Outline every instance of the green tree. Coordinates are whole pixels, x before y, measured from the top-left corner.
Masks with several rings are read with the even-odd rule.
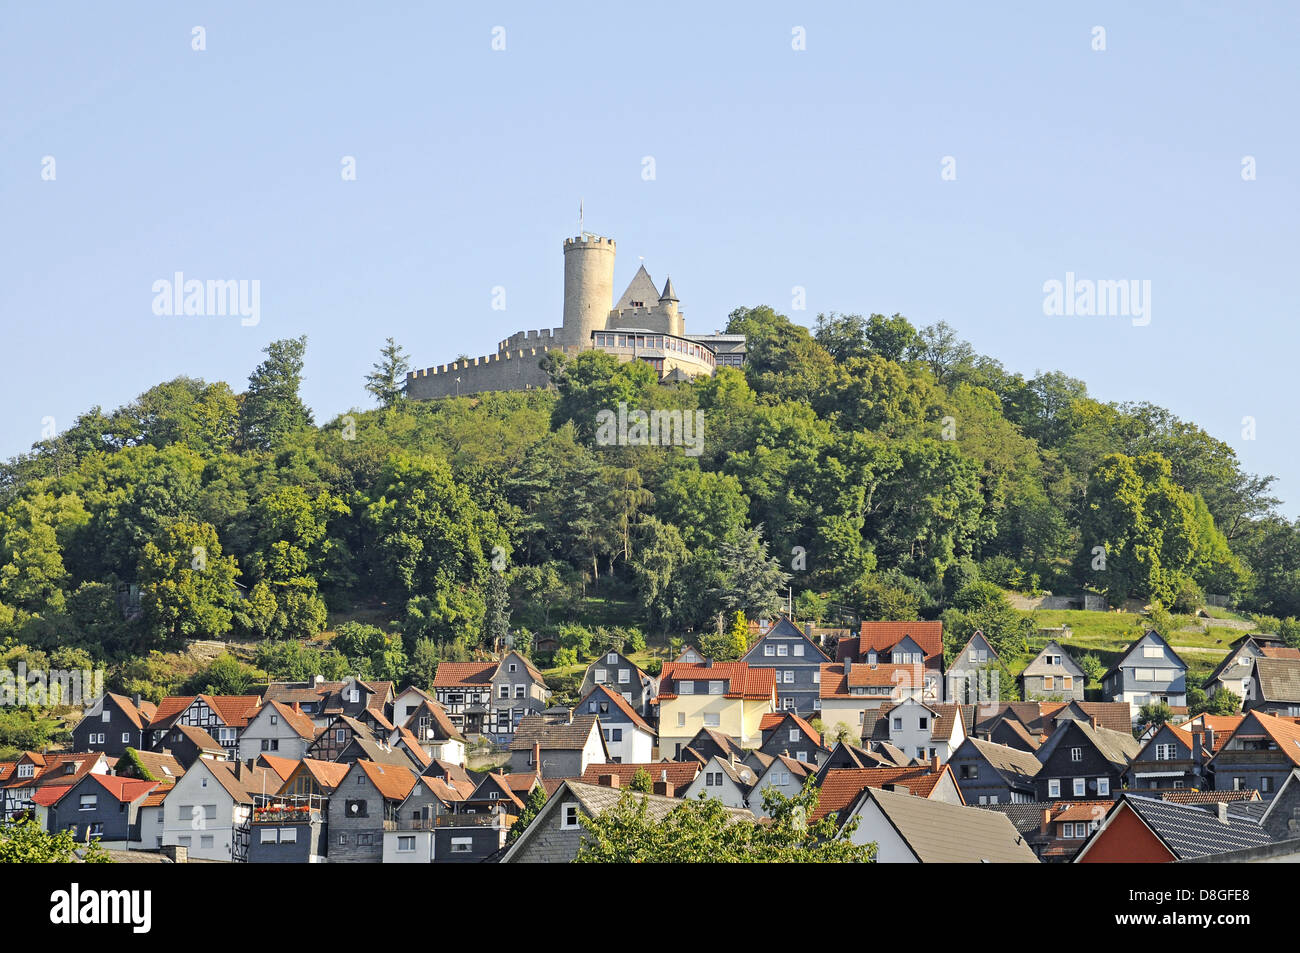
[[[251,374],[241,410],[241,432],[245,446],[260,450],[270,450],[278,447],[287,436],[314,424],[312,414],[303,403],[299,395],[307,338],[303,336],[295,339],[283,339],[271,342],[263,351],[268,356]]]
[[[524,802],[524,806],[520,811],[507,833],[507,845],[514,842],[544,807],[548,799],[544,787],[539,784],[530,791]]]
[[[46,832],[34,818],[26,817],[0,825],[0,863],[111,863],[112,861],[96,840],[88,844],[81,844],[76,841],[72,832],[67,830],[54,833]]]
[[[365,388],[384,408],[393,408],[403,400],[405,395],[405,378],[410,368],[407,356],[392,337],[388,337],[384,346],[381,350],[381,360],[372,365],[373,371],[367,374]]]
[[[851,839],[856,820],[838,829],[835,817],[828,815],[813,823],[808,820],[816,810],[819,790],[811,779],[800,793],[790,798],[770,787],[764,790],[764,807],[771,819],[761,824],[735,817],[717,798],[686,800],[658,821],[649,814],[646,796],[625,790],[616,806],[593,817],[579,815],[585,835],[575,860],[580,863],[755,863],[874,862],[876,844],[856,845]]]
[[[635,792],[644,793],[648,794],[653,793],[653,780],[648,770],[644,767],[638,767],[632,776],[629,782],[628,789]]]
[[[1156,702],[1145,705],[1140,708],[1137,724],[1140,729],[1145,729],[1153,726],[1158,727],[1170,721],[1174,715],[1168,703]]]
[[[782,570],[777,560],[769,556],[761,526],[733,531],[722,543],[719,549],[721,568],[721,582],[711,592],[720,607],[730,611],[756,616],[775,614],[782,604],[781,592],[791,576]]]
[[[145,623],[155,635],[174,645],[186,639],[219,638],[231,629],[232,607],[237,598],[235,583],[237,573],[234,556],[223,556],[215,529],[208,523],[177,521],[168,526],[157,539],[145,545],[138,570]]]

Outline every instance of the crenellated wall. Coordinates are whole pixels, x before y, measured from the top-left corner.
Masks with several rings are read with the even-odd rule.
[[[459,361],[411,372],[406,379],[406,395],[413,399],[427,399],[500,390],[524,390],[549,386],[549,376],[540,366],[541,359],[548,351],[558,351],[572,356],[583,350],[575,346],[553,345],[499,351],[495,354]]]
[[[504,341],[498,343],[498,352],[539,347],[546,348],[564,345],[564,328],[551,328],[547,329],[520,331],[516,332]]]

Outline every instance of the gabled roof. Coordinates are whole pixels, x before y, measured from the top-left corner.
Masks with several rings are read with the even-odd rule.
[[[1081,850],[1075,860],[1081,859],[1107,830],[1112,821],[1124,811],[1131,810],[1178,860],[1192,860],[1223,852],[1271,843],[1273,839],[1245,806],[1248,802],[1230,802],[1226,805],[1227,820],[1220,820],[1217,804],[1213,810],[1124,792]]]
[[[497,661],[487,662],[443,662],[438,665],[433,683],[434,688],[445,688],[490,686],[498,665]]]
[[[1181,668],[1184,672],[1188,669],[1186,664],[1167,641],[1154,630],[1149,630],[1126,648],[1114,665],[1103,675],[1103,680],[1107,679],[1125,665],[1138,646],[1147,640],[1152,639],[1161,644],[1169,655]]]
[[[641,302],[646,308],[655,306],[660,298],[660,294],[643,263],[627,287],[623,294],[615,305],[613,310],[620,310],[633,307],[633,302]]]
[[[1038,759],[1044,764],[1050,759],[1072,728],[1077,729],[1098,753],[1105,759],[1122,770],[1127,768],[1140,749],[1140,743],[1128,732],[1119,732],[1104,728],[1095,728],[1089,723],[1081,721],[1062,722],[1037,752]]]
[[[977,639],[982,640],[992,654],[992,661],[1000,660],[1000,655],[989,640],[980,629],[976,629],[954,657],[953,662],[948,671],[950,672],[958,668],[960,663],[964,661],[969,665],[969,658],[968,653],[972,644]]]
[[[447,784],[460,794],[463,799],[472,795],[478,784],[463,766],[439,759],[432,759],[429,765],[422,771],[421,776],[430,778],[444,777]]]
[[[1300,648],[1267,644],[1260,647],[1260,652],[1263,657],[1273,659],[1300,659]]]
[[[855,654],[864,658],[872,649],[879,653],[890,649],[904,638],[910,637],[922,650],[926,663],[937,655],[942,659],[943,647],[942,634],[943,626],[941,621],[863,621]]]
[[[205,759],[201,759],[191,767],[189,774],[193,774],[197,770],[206,769],[237,804],[253,804],[253,798],[251,793],[240,780],[235,772],[235,767],[239,762],[234,762]],[[270,787],[267,792],[274,791],[276,787]]]
[[[1260,700],[1267,702],[1300,703],[1300,658],[1278,658],[1260,657],[1255,660],[1255,677],[1257,681]]]
[[[159,782],[141,780],[109,775],[89,774],[90,779],[101,787],[116,800],[123,803],[130,803],[145,796],[159,786]]]
[[[359,760],[365,760],[390,766],[412,768],[416,766],[411,754],[406,753],[403,749],[391,746],[377,739],[358,735],[351,739],[349,746],[354,745],[361,750],[362,756]]]
[[[1261,711],[1255,710],[1244,715],[1232,738],[1242,739],[1250,737],[1267,737],[1277,746],[1280,753],[1294,765],[1300,765],[1300,725],[1294,721],[1269,715]],[[1219,748],[1209,762],[1212,764],[1226,752],[1231,753],[1230,749],[1225,746]]]
[[[261,697],[257,695],[219,695],[215,696],[201,694],[185,696],[167,696],[159,703],[149,724],[150,729],[159,730],[170,728],[177,718],[198,700],[202,700],[221,720],[227,726],[244,728],[261,703]]]
[[[266,707],[280,716],[284,723],[302,738],[309,741],[314,739],[319,732],[310,716],[278,701],[270,701]],[[254,717],[261,715],[260,710]]]
[[[199,727],[182,724],[173,724],[170,730],[176,730],[202,752],[218,753],[224,755],[226,749],[205,730]]]
[[[859,814],[868,801],[873,803],[921,863],[1039,863],[1038,857],[1005,815],[995,812],[873,788],[865,791],[858,807]]]
[[[544,750],[582,750],[595,732],[596,737],[601,738],[597,728],[598,716],[587,714],[574,714],[571,722],[557,723],[549,722],[541,715],[525,715],[517,726],[509,747],[511,751],[531,751],[536,743]]]
[[[403,727],[415,733],[418,739],[417,725],[420,718],[426,716],[430,718],[430,729],[433,733],[423,740],[452,740],[464,742],[465,738],[450,719],[443,706],[425,696],[420,705],[414,709]]]
[[[775,668],[754,667],[742,662],[717,662],[710,665],[692,665],[684,663],[666,663],[661,674],[659,699],[677,698],[677,682],[682,681],[726,681],[724,697],[735,699],[768,700],[775,696]]]
[[[970,746],[981,755],[988,764],[1010,785],[1023,784],[1033,779],[1043,765],[1034,754],[1007,746],[968,737],[961,747]],[[954,757],[961,753],[960,748]]]
[[[351,768],[351,764],[344,762],[329,762],[316,759],[304,758],[299,762],[301,770],[311,775],[317,784],[326,794],[331,793],[338,787]],[[288,778],[286,783],[277,794],[283,794],[288,784]]]
[[[681,762],[635,763],[612,763],[588,765],[580,781],[590,784],[597,784],[600,777],[608,775],[618,776],[621,787],[628,788],[637,770],[644,769],[649,774],[653,783],[666,781],[677,796],[692,782],[702,769],[702,764],[696,760]]]
[[[1056,675],[1064,671],[1075,677],[1081,678],[1086,676],[1081,668],[1068,652],[1055,640],[1049,640],[1043,648],[1026,666],[1021,673],[1021,677],[1030,676]],[[1046,658],[1049,654],[1054,656],[1059,655],[1061,659],[1060,667],[1047,663]]]
[[[514,810],[506,813],[517,813],[524,808],[524,803],[512,787],[506,776],[495,772],[489,772],[483,778],[469,799],[476,802],[493,800],[499,803],[503,802]],[[496,798],[490,798],[493,790],[500,796]]]
[[[400,745],[420,769],[427,767],[431,759],[429,755],[424,749],[420,741],[413,732],[405,728],[400,728],[393,744],[394,749]]]
[[[123,695],[105,692],[105,700],[111,699],[137,729],[144,729],[153,717],[157,707],[150,701],[142,700],[139,706],[134,703],[133,699]]]
[[[729,757],[733,753],[739,758],[744,758],[745,750],[735,739],[718,730],[709,728],[702,728],[683,749],[683,754],[689,752],[691,756],[702,762],[707,761],[713,754],[720,753]]]
[[[655,734],[654,730],[632,707],[622,695],[609,689],[607,685],[597,684],[579,703],[575,710],[579,710],[585,714],[597,714],[588,711],[588,703],[593,700],[599,702],[603,700],[614,706],[638,728],[651,735]]]
[[[1209,729],[1215,733],[1213,749],[1215,753],[1223,747],[1243,721],[1245,715],[1216,716],[1205,714],[1201,714],[1175,726],[1176,730],[1191,734],[1198,729]]]
[[[185,772],[184,766],[170,753],[141,750],[135,750],[135,756],[146,771],[161,782],[169,783],[181,777]],[[120,774],[130,762],[125,754],[117,759],[113,766],[113,772]]]
[[[356,762],[354,767],[362,771],[385,799],[400,802],[408,796],[415,784],[416,776],[410,769],[399,765],[387,764],[379,764],[371,761],[361,760]]]
[[[768,637],[775,635],[800,638],[814,650],[814,654],[805,657],[803,661],[829,662],[830,658],[815,641],[788,616],[782,613],[777,620],[750,648],[744,656],[744,660],[763,657],[760,647]]]
[[[265,767],[275,774],[281,782],[288,779],[300,763],[298,759],[288,758],[261,752],[254,762],[254,767]]]
[[[1141,759],[1148,749],[1157,743],[1160,738],[1159,745],[1172,744],[1177,747],[1177,760],[1192,759],[1192,736],[1178,733],[1176,726],[1166,723],[1158,728],[1141,746],[1133,758],[1135,762]]]
[[[810,820],[817,820],[830,813],[839,813],[856,801],[864,790],[870,787],[878,788],[888,785],[905,788],[913,795],[922,798],[929,798],[948,769],[945,763],[938,772],[931,771],[929,765],[891,768],[832,769],[826,775],[822,782],[817,809],[810,815]]]
[[[759,731],[765,735],[769,732],[779,730],[785,723],[790,722],[786,727],[796,727],[807,737],[820,747],[824,747],[822,735],[803,718],[793,711],[786,711],[764,714],[760,720]]]

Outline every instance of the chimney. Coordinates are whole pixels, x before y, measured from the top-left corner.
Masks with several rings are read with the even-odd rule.
[[[536,769],[539,775],[543,774],[540,749],[540,741],[535,741],[533,746],[532,761],[533,765]]]
[[[1228,803],[1225,801],[1220,801],[1217,805],[1218,821],[1223,824],[1228,824]]]
[[[142,698],[141,694],[137,692],[133,696],[133,704],[138,710],[142,704]]]
[[[313,676],[312,681],[313,686],[322,684],[325,680],[323,675],[317,674]]]
[[[663,796],[672,797],[673,793],[670,783],[665,780],[653,782],[652,789],[652,793]]]
[[[1215,733],[1213,728],[1207,726],[1205,730],[1206,744],[1207,749],[1212,756],[1215,749]]]
[[[940,769],[940,759],[937,753],[931,756],[930,766],[930,770],[937,774]]]
[[[709,668],[714,668],[714,662],[712,658],[706,658],[704,662],[704,667]]]
[[[846,656],[843,662],[843,669],[846,676],[850,673],[853,664],[852,659]]]
[[[615,774],[598,775],[598,785],[606,787],[616,789],[620,788],[620,776]]]
[[[567,708],[567,724],[572,724],[573,722],[574,708]]]
[[[1091,719],[1091,727],[1094,729],[1098,729],[1102,727],[1099,718],[1094,715]]]
[[[188,848],[181,845],[165,845],[160,848],[162,854],[178,864],[188,862]]]
[[[668,774],[666,768],[661,770],[661,776],[660,780],[666,784],[668,780]]]
[[[1050,808],[1045,808],[1042,812],[1042,817],[1040,827],[1040,833],[1047,836],[1050,832],[1051,824],[1051,817],[1052,813]]]
[[[294,713],[301,714],[301,707],[299,701],[294,701],[293,706]]]

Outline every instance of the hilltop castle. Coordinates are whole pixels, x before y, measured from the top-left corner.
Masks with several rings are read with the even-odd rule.
[[[494,354],[424,369],[407,374],[406,396],[417,400],[501,390],[524,390],[549,386],[549,376],[541,366],[542,357],[554,350],[571,356],[594,348],[615,355],[620,361],[641,360],[654,367],[662,381],[686,380],[703,374],[712,375],[718,366],[742,366],[745,355],[744,335],[686,335],[684,318],[670,277],[659,291],[643,264],[616,304],[613,300],[616,243],[611,239],[583,231],[579,236],[564,240],[564,294],[562,327],[515,333],[499,344]]]

